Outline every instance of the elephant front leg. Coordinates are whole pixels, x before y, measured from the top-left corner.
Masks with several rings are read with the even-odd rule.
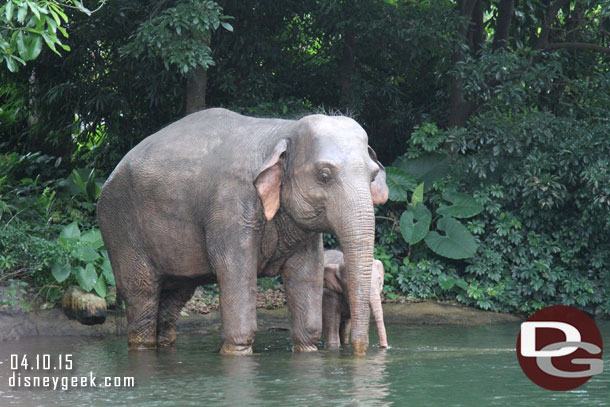
[[[257,325],[256,316],[257,272],[257,237],[252,230],[238,230],[238,226],[231,227],[226,225],[222,225],[222,230],[215,230],[211,226],[208,230],[207,241],[213,243],[208,246],[208,257],[218,280],[223,342],[220,353],[227,355],[242,355],[251,354]]]
[[[283,267],[282,276],[285,286],[286,297],[291,320],[293,347],[294,351],[306,352],[318,350],[317,346],[322,330],[323,275],[322,243],[320,234],[319,239],[292,256]]]

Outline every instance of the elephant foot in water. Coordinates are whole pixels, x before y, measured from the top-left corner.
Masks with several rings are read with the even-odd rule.
[[[224,355],[248,355],[253,354],[252,345],[236,345],[232,344],[224,343],[221,348],[220,353]]]

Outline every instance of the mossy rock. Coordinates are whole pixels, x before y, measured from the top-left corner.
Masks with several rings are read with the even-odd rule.
[[[69,318],[74,319],[85,325],[90,325],[103,324],[106,319],[106,314],[107,308],[106,301],[102,298],[93,293],[88,293],[77,286],[71,286],[66,291],[61,302],[64,312]]]

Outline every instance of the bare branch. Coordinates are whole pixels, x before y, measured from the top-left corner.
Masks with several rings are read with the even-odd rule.
[[[555,43],[547,44],[543,49],[575,49],[573,50],[582,49],[589,49],[601,53],[610,54],[610,49],[596,44],[576,42],[567,42],[565,43]]]

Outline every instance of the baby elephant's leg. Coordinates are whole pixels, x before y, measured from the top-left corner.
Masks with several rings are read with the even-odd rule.
[[[325,348],[337,348],[341,345],[339,332],[341,321],[341,299],[339,294],[329,289],[325,288],[323,298],[323,335],[325,339]]]

